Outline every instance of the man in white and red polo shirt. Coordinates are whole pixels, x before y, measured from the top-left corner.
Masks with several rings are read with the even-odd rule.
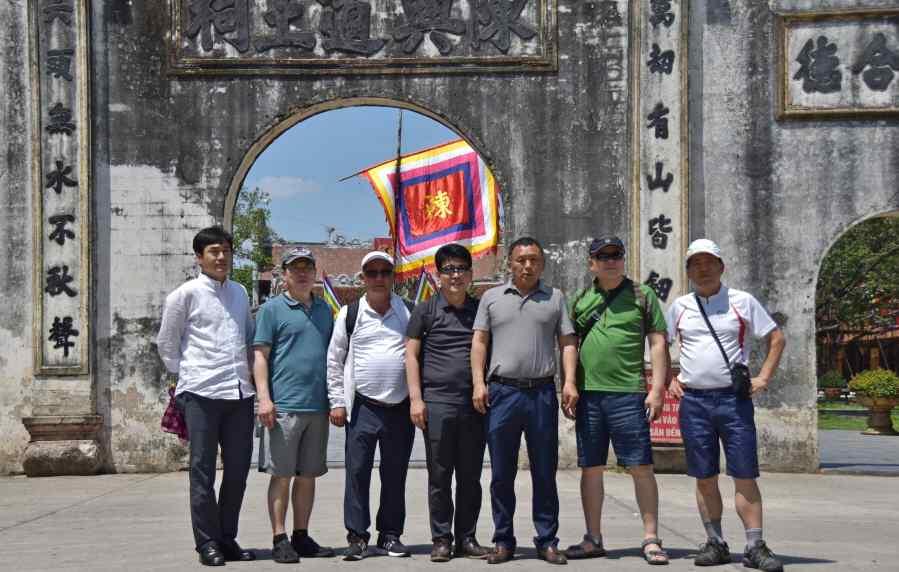
[[[719,441],[723,443],[728,473],[734,480],[736,510],[743,523],[746,535],[743,565],[769,572],[782,571],[782,564],[767,547],[762,537],[762,498],[755,479],[759,476],[756,433],[752,397],[766,390],[780,360],[785,344],[784,336],[767,312],[751,294],[725,286],[720,280],[725,268],[719,247],[709,239],[698,239],[689,246],[686,256],[687,274],[694,286],[694,293],[679,297],[668,310],[669,340],[679,339],[681,374],[671,383],[670,392],[680,400],[680,426],[685,446],[688,474],[697,479],[697,503],[708,536],[694,562],[698,567],[731,563],[730,552],[722,534],[721,523],[723,508],[718,482],[719,466]],[[769,344],[767,354],[759,373],[752,378],[745,396],[732,384],[732,370],[747,365],[750,338],[765,338]]]

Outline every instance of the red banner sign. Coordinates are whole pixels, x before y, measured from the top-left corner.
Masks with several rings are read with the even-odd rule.
[[[650,423],[651,442],[655,444],[671,444],[682,445],[683,442],[679,425],[679,414],[680,400],[673,398],[666,391],[664,395],[663,409],[662,414],[658,419]],[[647,391],[651,389],[651,385],[647,379]],[[651,374],[647,374],[648,379],[651,379]]]

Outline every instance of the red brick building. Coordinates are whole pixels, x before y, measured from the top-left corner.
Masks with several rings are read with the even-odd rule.
[[[319,292],[323,273],[326,273],[342,302],[348,303],[358,297],[361,280],[361,259],[373,249],[385,250],[391,246],[391,238],[375,238],[373,242],[348,245],[320,242],[298,242],[272,245],[272,254],[273,268],[261,273],[259,279],[259,292],[261,300],[268,297],[272,291],[273,279],[276,289],[280,270],[281,261],[286,252],[300,245],[310,250],[316,258],[316,282],[320,285],[315,288]],[[474,280],[479,285],[495,284],[505,279],[501,246],[497,255],[489,255],[474,261]]]

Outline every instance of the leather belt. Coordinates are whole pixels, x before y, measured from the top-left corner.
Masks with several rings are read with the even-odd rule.
[[[550,376],[537,378],[513,378],[496,375],[492,375],[489,381],[514,387],[521,389],[534,389],[545,385],[554,383],[554,377]]]
[[[388,403],[381,401],[365,396],[360,393],[356,392],[355,395],[356,399],[369,405],[381,408],[387,409],[397,407],[407,402],[408,398],[405,399],[400,402],[396,403]]]

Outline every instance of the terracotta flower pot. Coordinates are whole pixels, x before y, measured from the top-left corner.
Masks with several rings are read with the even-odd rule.
[[[892,425],[891,414],[892,409],[899,403],[899,398],[886,397],[874,398],[863,395],[857,395],[857,402],[869,408],[870,412],[868,420],[868,428],[862,433],[868,435],[895,435],[899,434],[894,429]]]
[[[823,389],[826,399],[831,400],[836,400],[841,396],[842,392],[842,388],[828,388]]]

